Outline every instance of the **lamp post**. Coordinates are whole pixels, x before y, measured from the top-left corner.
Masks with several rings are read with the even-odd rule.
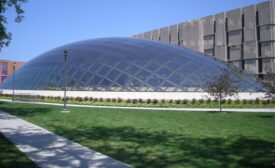
[[[15,98],[15,87],[14,89],[15,86],[14,81],[15,73],[14,75],[15,71],[15,64],[13,64],[13,72],[12,85],[13,90],[12,93],[12,102],[14,102]]]
[[[66,48],[64,51],[64,108],[61,112],[67,113],[70,111],[68,110],[67,109],[67,103],[66,105],[67,101],[66,93],[67,81],[67,77],[66,79],[67,71],[66,67],[67,65],[67,54],[68,52]]]

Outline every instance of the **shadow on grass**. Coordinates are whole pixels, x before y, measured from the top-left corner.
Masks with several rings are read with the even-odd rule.
[[[274,155],[275,143],[262,140],[252,139],[244,137],[218,138],[196,138],[164,132],[149,132],[145,130],[138,130],[132,127],[118,127],[114,128],[100,127],[94,127],[90,128],[80,127],[76,129],[68,129],[61,127],[56,127],[56,133],[60,135],[64,136],[81,144],[125,162],[134,166],[135,167],[213,167],[274,167],[275,158]]]
[[[32,116],[36,114],[42,114],[40,113],[50,112],[51,110],[50,108],[40,107],[29,107],[31,108],[25,107],[16,107],[12,105],[14,104],[10,103],[1,102],[0,105],[0,110],[2,110],[9,113],[9,114],[14,115],[21,117],[28,116]]]
[[[259,115],[260,118],[271,119],[275,119],[275,115]]]
[[[27,168],[38,167],[24,155],[19,151],[15,147],[12,143],[7,140],[1,133],[0,136],[0,167],[7,168],[15,168],[19,167],[23,168]]]

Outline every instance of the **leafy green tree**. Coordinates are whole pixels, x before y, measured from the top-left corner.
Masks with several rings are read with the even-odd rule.
[[[0,51],[4,46],[8,46],[10,43],[12,38],[12,34],[9,32],[7,30],[5,26],[6,22],[7,24],[7,19],[4,15],[5,11],[9,8],[14,8],[16,13],[16,16],[14,21],[19,23],[20,22],[23,20],[24,16],[23,17],[24,12],[21,7],[22,4],[28,1],[26,0],[0,0]]]

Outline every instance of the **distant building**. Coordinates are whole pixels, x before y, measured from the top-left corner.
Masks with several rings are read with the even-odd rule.
[[[163,41],[168,43],[186,47],[203,53],[207,55],[213,56],[219,59],[232,64],[247,72],[256,76],[263,77],[269,71],[275,72],[275,2],[271,1],[265,2],[216,14],[197,19],[187,22],[180,23],[133,35],[134,38],[149,39],[159,41]]]
[[[15,66],[15,70],[20,67],[24,64],[26,63],[24,62],[15,62],[8,60],[0,60],[0,83],[2,83],[7,77],[13,73],[13,66]]]

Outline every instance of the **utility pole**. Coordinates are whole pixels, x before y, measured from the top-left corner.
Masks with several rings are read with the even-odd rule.
[[[67,83],[67,76],[66,78],[67,72],[67,68],[66,70],[67,66],[66,68],[67,64],[67,56],[68,52],[67,49],[64,49],[64,108],[61,112],[67,113],[71,111],[67,110],[67,99],[66,95]]]
[[[14,80],[15,76],[14,72],[15,74],[15,65],[13,62],[13,75],[12,82],[13,80],[12,85],[13,90],[12,93],[12,102],[14,102],[15,98],[15,85]]]

